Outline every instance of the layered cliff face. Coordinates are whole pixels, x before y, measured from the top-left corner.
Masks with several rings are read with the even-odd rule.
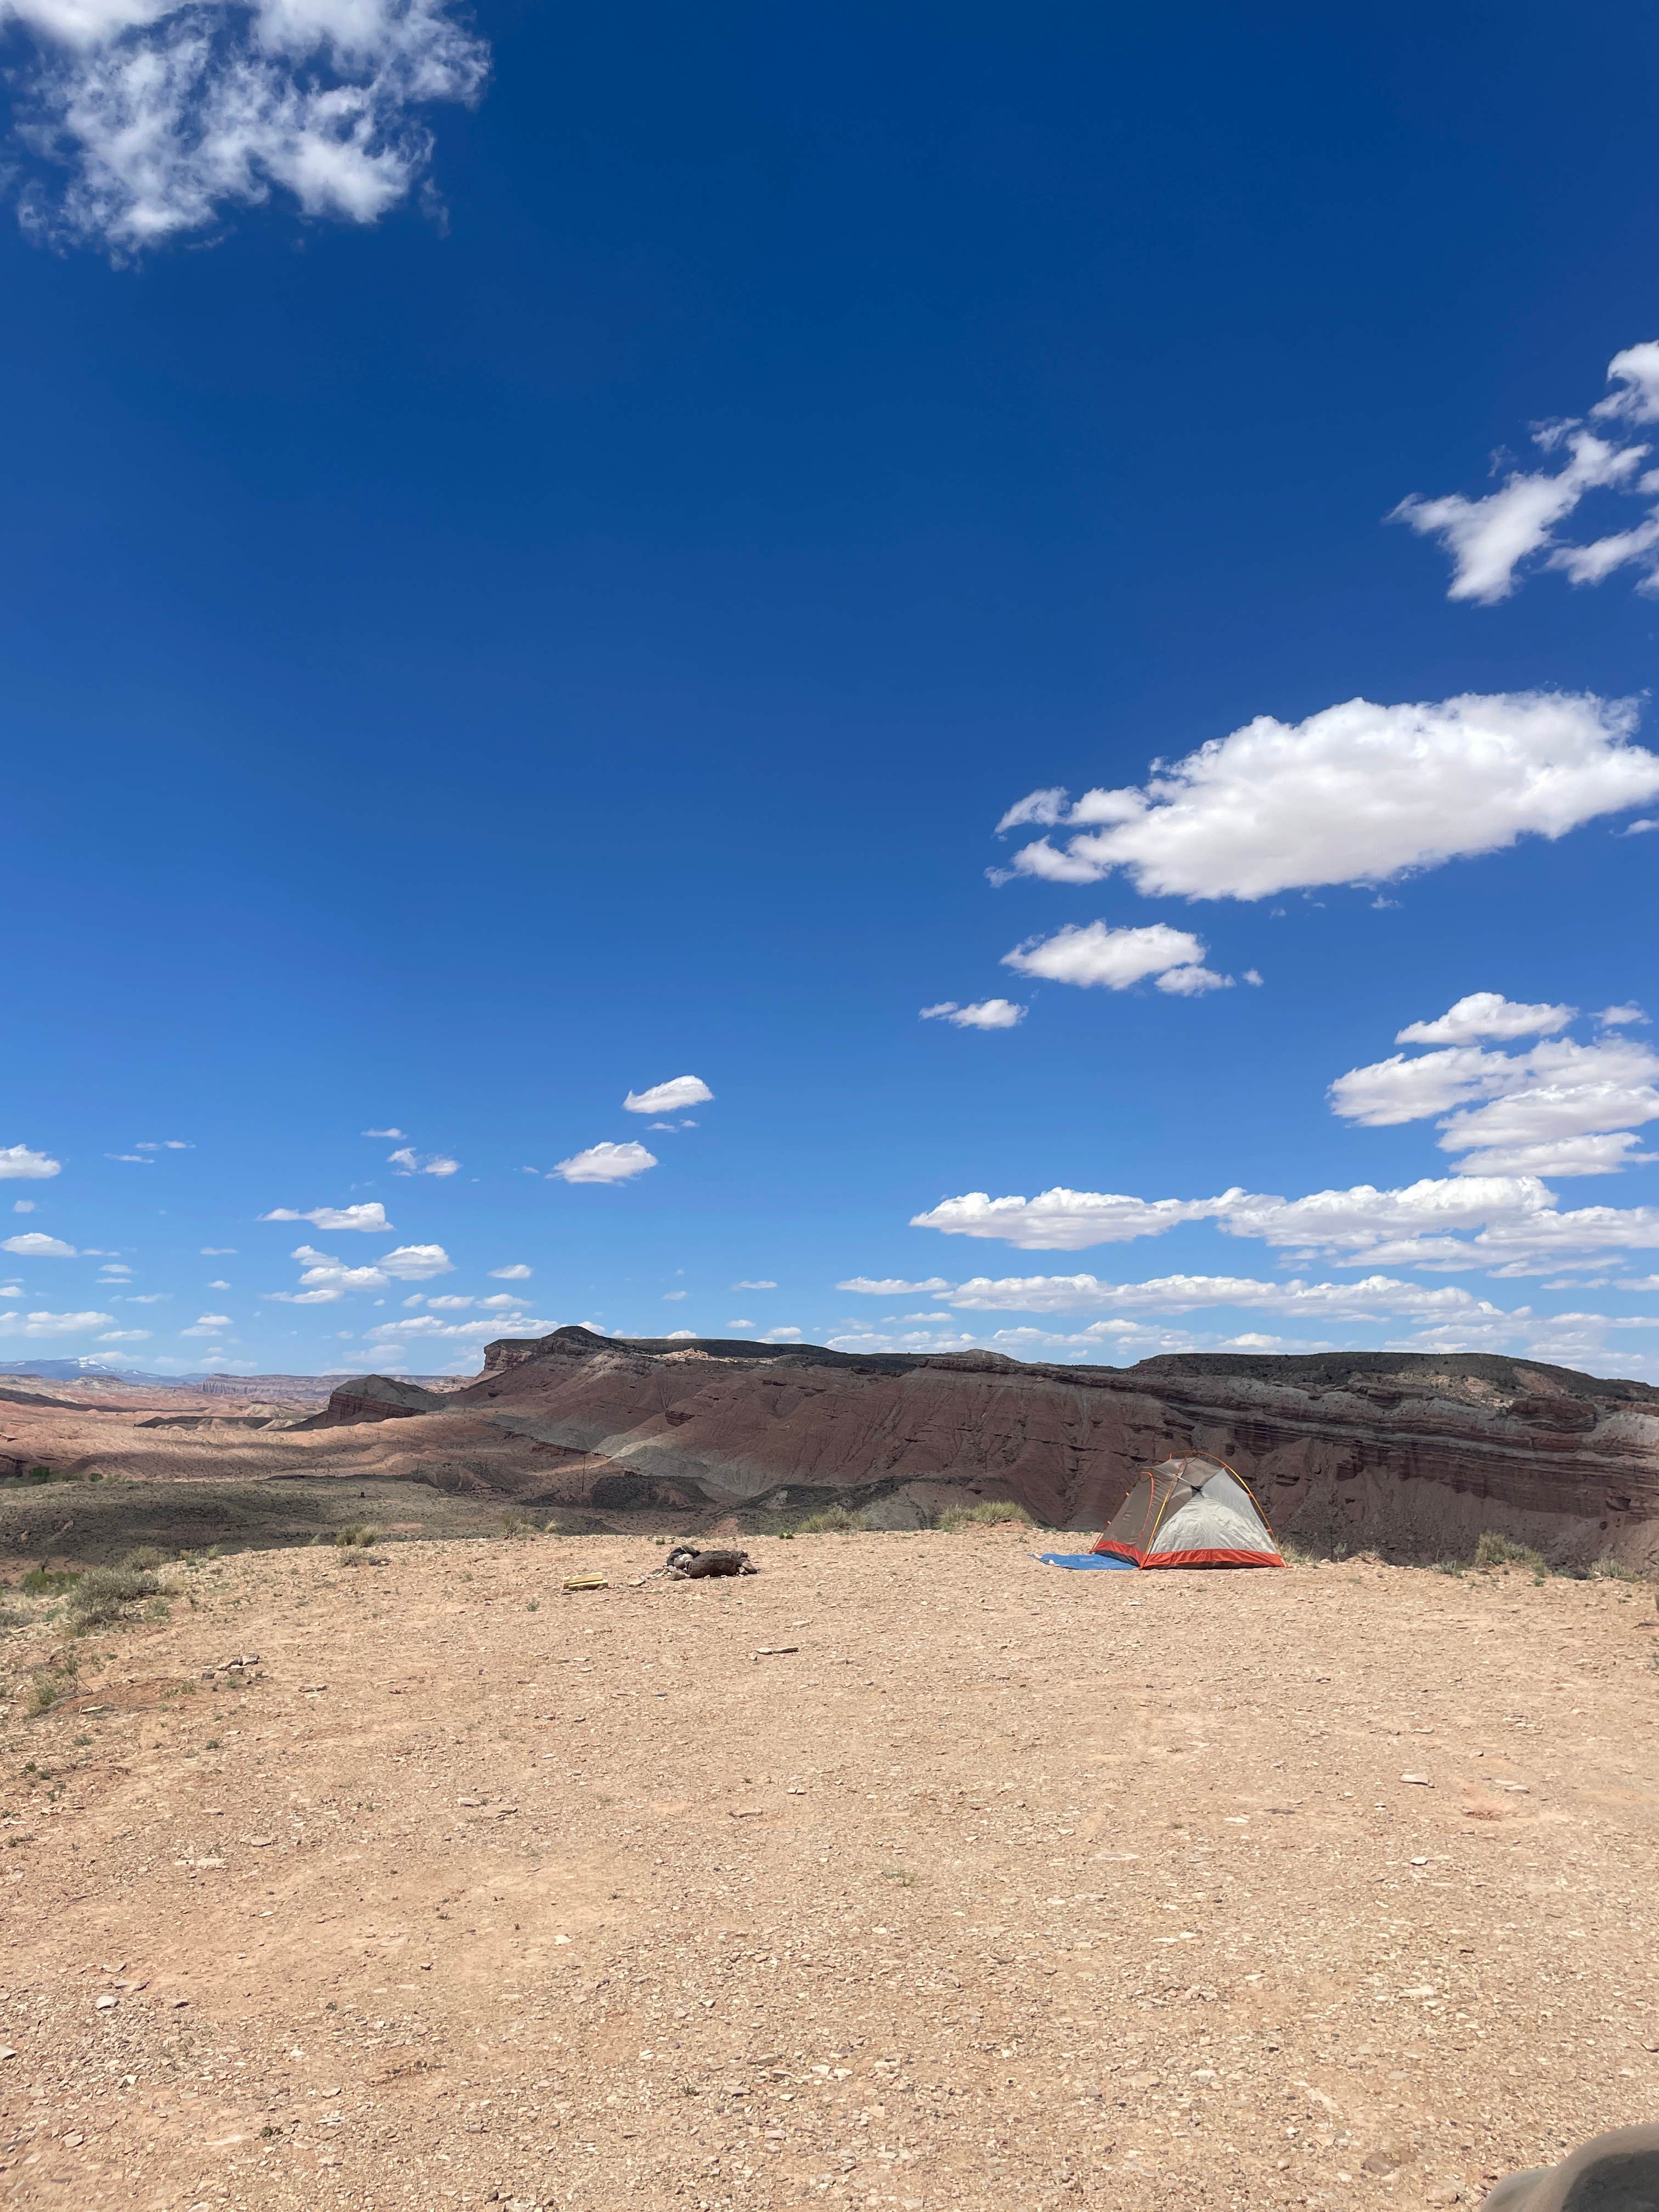
[[[890,1526],[918,1525],[951,1498],[1015,1498],[1049,1527],[1096,1530],[1109,1517],[1140,1468],[1175,1449],[1200,1449],[1223,1457],[1247,1477],[1279,1532],[1315,1540],[1456,1553],[1489,1527],[1526,1538],[1565,1562],[1607,1556],[1659,1567],[1659,1391],[1491,1355],[1341,1353],[1307,1357],[1164,1356],[1126,1370],[1023,1364],[994,1354],[869,1358],[747,1342],[611,1340],[571,1328],[542,1339],[491,1345],[481,1377],[422,1410],[422,1394],[380,1378],[356,1378],[337,1390],[326,1419],[331,1428],[395,1420],[376,1457],[440,1480],[464,1476],[517,1494],[605,1509],[741,1507],[794,1511],[842,1498]]]

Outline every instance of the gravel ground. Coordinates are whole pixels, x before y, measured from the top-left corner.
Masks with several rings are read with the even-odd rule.
[[[62,1634],[44,1597],[3,1639],[12,1702],[0,1728],[7,1928],[0,2005],[0,2201],[33,2207],[1253,2207],[1449,2203],[1604,2128],[1659,2118],[1659,1617],[1650,1587],[1345,1564],[1254,1574],[1066,1575],[1032,1560],[1028,1531],[754,1540],[755,1580],[634,1586],[663,1553],[637,1537],[403,1543],[349,1571],[331,1551],[252,1555],[171,1571],[172,1618],[89,1636],[76,1694],[29,1718],[28,1679]],[[565,1574],[598,1570],[609,1588],[566,1595]]]

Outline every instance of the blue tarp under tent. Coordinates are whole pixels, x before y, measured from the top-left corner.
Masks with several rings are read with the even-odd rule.
[[[1129,1559],[1090,1553],[1079,1554],[1049,1553],[1033,1555],[1044,1563],[1067,1569],[1084,1570],[1118,1570],[1136,1571],[1136,1563]]]

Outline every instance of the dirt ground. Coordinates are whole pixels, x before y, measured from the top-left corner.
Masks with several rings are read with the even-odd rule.
[[[1659,1616],[1651,1587],[1344,1564],[1253,1574],[1068,1574],[1035,1562],[1029,1530],[755,1540],[756,1579],[634,1587],[664,1556],[647,1537],[406,1542],[348,1570],[331,1550],[256,1553],[170,1570],[172,1618],[87,1638],[78,1693],[29,1718],[28,1675],[58,1645],[51,1597],[13,1601],[0,1747],[7,1920],[0,2007],[0,2202],[33,2208],[633,2207],[1255,2207],[1450,2203],[1601,2129],[1659,2118]],[[567,1573],[598,1571],[610,1587],[565,1595]]]

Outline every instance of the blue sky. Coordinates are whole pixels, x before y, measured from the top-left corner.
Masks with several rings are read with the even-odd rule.
[[[1564,70],[1559,9],[1171,11],[1038,9],[453,10],[436,0],[3,0],[11,91],[0,400],[12,425],[0,518],[8,921],[0,1163],[0,1358],[95,1356],[151,1369],[471,1370],[487,1339],[563,1323],[1119,1362],[1191,1345],[1469,1346],[1659,1376],[1656,912],[1659,479],[1659,204],[1651,179],[1655,22],[1632,8],[1602,21],[1617,71]],[[684,1076],[678,1107],[625,1104]]]

